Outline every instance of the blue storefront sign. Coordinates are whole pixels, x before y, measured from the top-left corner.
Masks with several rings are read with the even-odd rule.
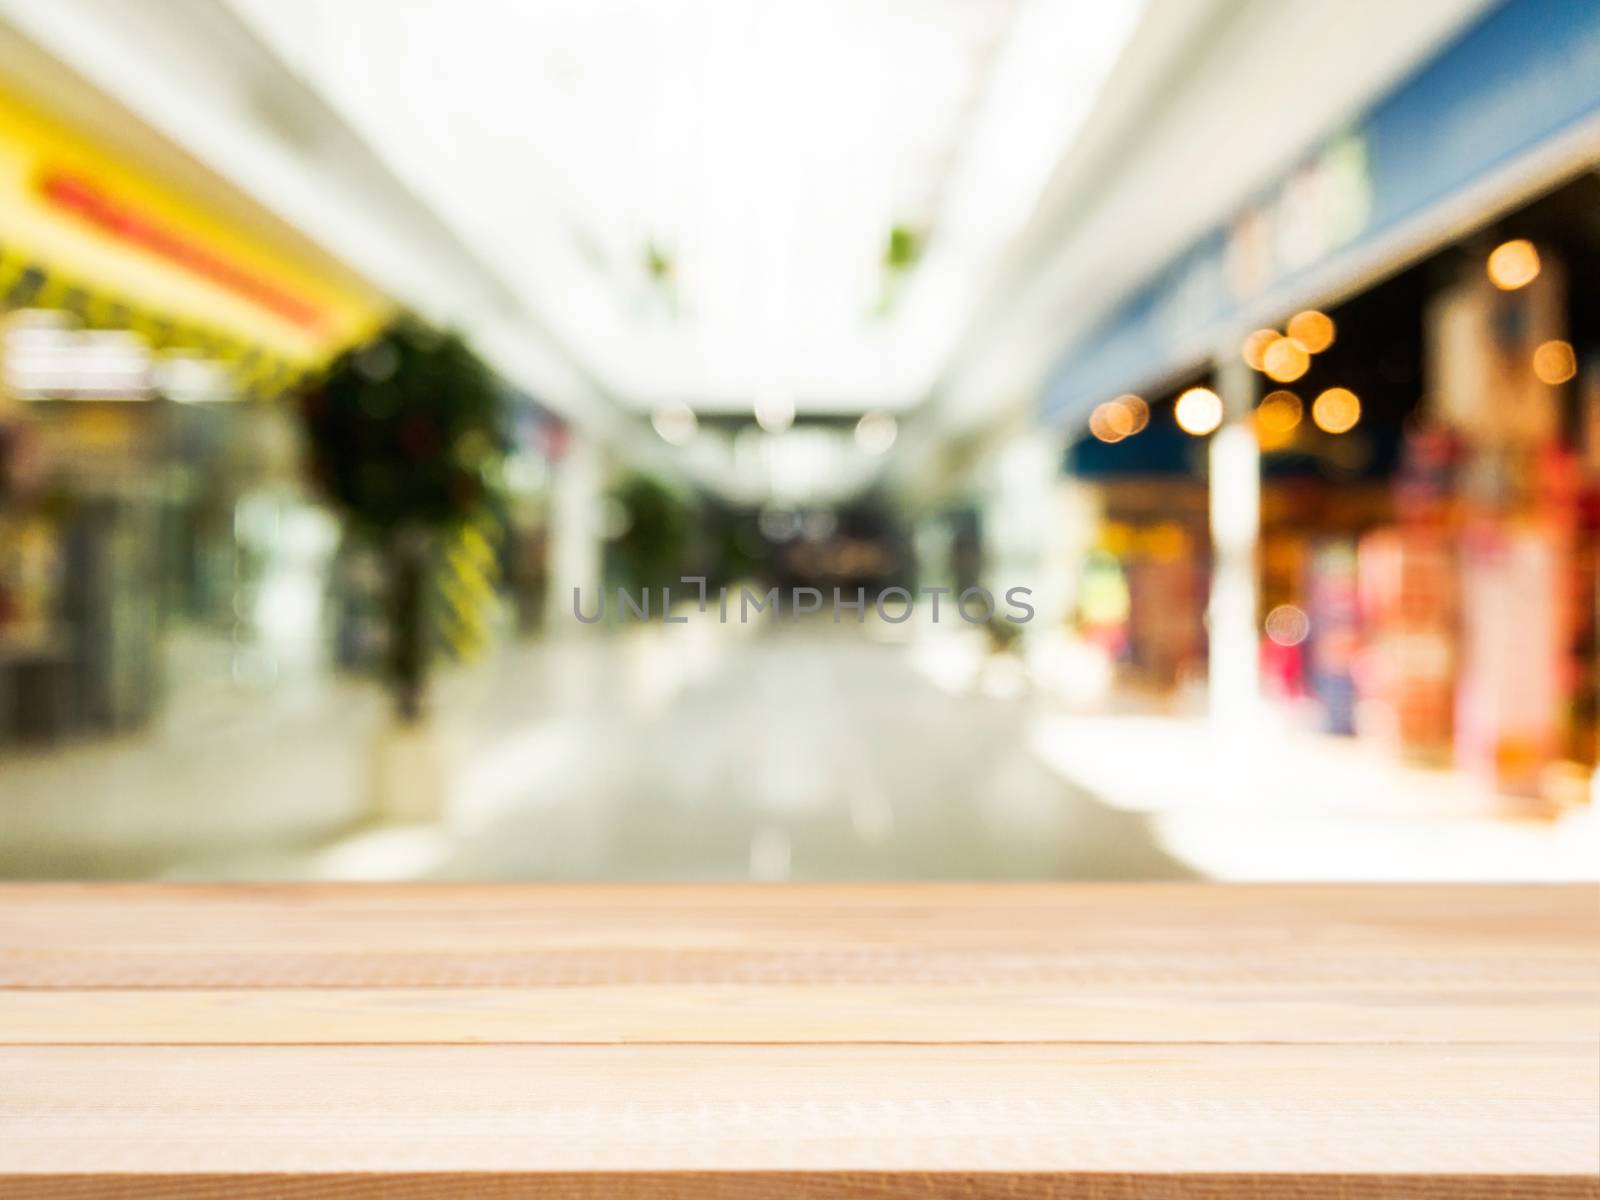
[[[1491,11],[1350,128],[1330,139],[1225,226],[1212,231],[1144,286],[1060,358],[1041,397],[1041,417],[1050,423],[1079,424],[1094,405],[1122,390],[1136,388],[1184,364],[1184,357],[1224,333],[1252,303],[1278,291],[1291,295],[1298,280],[1337,264],[1560,134],[1600,116],[1600,3],[1595,0],[1508,0]]]

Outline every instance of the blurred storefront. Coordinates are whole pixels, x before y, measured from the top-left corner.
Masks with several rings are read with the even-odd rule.
[[[384,301],[296,236],[221,187],[207,199],[178,194],[91,138],[63,125],[16,96],[0,94],[0,495],[0,743],[129,728],[147,721],[166,690],[170,669],[271,677],[319,656],[318,620],[335,531],[302,492],[294,430],[278,398],[303,372],[371,326],[384,312]]]
[[[1600,74],[1600,8],[1561,0],[1501,5],[1135,294],[1092,336],[1064,354],[1043,399],[1045,419],[1086,431],[1068,453],[1067,469],[1100,497],[1104,536],[1084,569],[1079,627],[1118,658],[1128,679],[1171,692],[1192,674],[1209,673],[1212,710],[1225,717],[1264,704],[1306,725],[1381,742],[1403,758],[1460,766],[1504,792],[1569,802],[1587,795],[1597,756],[1596,545],[1600,543]]]
[[[1075,618],[1083,637],[1119,666],[1120,684],[1154,701],[1182,702],[1206,676],[1205,613],[1210,567],[1203,444],[1177,423],[1175,401],[1198,382],[1186,381],[1186,386],[1146,400],[1127,393],[1099,410],[1091,433],[1070,448],[1068,471],[1093,494],[1100,532],[1085,561]]]

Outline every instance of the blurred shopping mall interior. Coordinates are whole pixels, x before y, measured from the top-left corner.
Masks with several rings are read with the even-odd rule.
[[[0,877],[219,880],[1594,879],[1599,872],[1600,548],[1600,4],[1565,0],[0,0]]]

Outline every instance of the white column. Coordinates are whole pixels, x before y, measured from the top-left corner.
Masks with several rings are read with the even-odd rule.
[[[1209,501],[1214,560],[1208,611],[1209,641],[1209,708],[1217,725],[1235,728],[1252,727],[1260,711],[1258,628],[1258,554],[1261,477],[1259,448],[1251,423],[1258,381],[1233,342],[1218,353],[1215,373],[1216,389],[1223,402],[1224,422],[1212,438],[1210,449]]]
[[[591,628],[580,624],[573,616],[573,589],[581,589],[584,612],[595,613],[602,584],[603,471],[600,451],[594,443],[575,433],[556,469],[551,498],[551,597],[546,609],[546,622],[552,632]]]
[[[1064,450],[1059,432],[1042,428],[1016,437],[996,457],[984,514],[985,584],[999,597],[1012,586],[1031,586],[1038,595],[1052,528],[1051,521]]]

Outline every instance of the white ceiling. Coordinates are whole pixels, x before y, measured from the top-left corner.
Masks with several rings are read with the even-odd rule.
[[[1133,27],[1139,0],[539,0],[518,4],[478,0],[229,0],[236,12],[504,282],[615,399],[640,409],[683,400],[699,410],[749,410],[760,396],[781,396],[802,412],[904,408],[920,400],[955,344],[984,281],[1031,214],[1045,182]],[[898,224],[926,236],[918,265],[898,282],[884,266],[890,230]]]

